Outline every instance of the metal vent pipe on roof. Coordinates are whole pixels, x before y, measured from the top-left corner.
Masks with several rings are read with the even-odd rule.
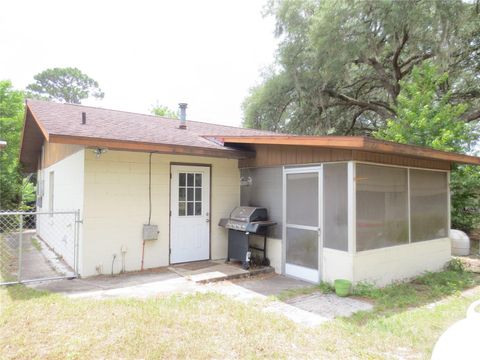
[[[188,104],[186,103],[179,103],[180,119],[180,123],[179,128],[181,129],[185,129],[187,128],[186,123],[186,109]]]
[[[86,123],[86,112],[82,112],[82,125],[85,125]]]

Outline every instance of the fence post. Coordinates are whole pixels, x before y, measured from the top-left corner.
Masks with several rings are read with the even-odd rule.
[[[18,247],[19,251],[18,268],[17,279],[20,284],[21,280],[22,262],[22,258],[23,250],[22,252],[23,246],[23,214],[19,214],[19,231],[20,229],[19,236],[19,245]]]
[[[78,208],[75,212],[75,226],[74,247],[74,271],[76,276],[78,276],[78,270],[79,264],[78,266],[79,256],[79,246],[80,226],[80,221],[81,223],[80,216],[80,211]]]

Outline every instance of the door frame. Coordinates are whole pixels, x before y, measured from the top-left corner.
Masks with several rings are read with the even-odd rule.
[[[172,166],[184,166],[201,167],[205,167],[209,168],[209,174],[210,172],[209,181],[209,225],[208,229],[209,233],[209,258],[206,260],[211,260],[212,242],[211,234],[212,214],[212,176],[213,169],[212,164],[199,163],[177,162],[170,162],[169,167],[169,193],[168,197],[169,207],[169,212],[168,243],[168,250],[169,254],[168,257],[169,261],[169,265],[172,265],[171,258],[171,243],[172,215],[171,217],[172,211]],[[178,262],[174,264],[179,264]]]
[[[319,215],[318,224],[318,278],[316,283],[320,283],[323,278],[323,236],[324,232],[323,230],[324,226],[323,215],[324,210],[323,201],[323,167],[320,163],[319,165],[295,167],[283,167],[282,186],[282,198],[283,196],[282,214],[282,274],[287,276],[294,277],[296,276],[286,275],[286,257],[287,211],[287,175],[291,174],[312,173],[318,173],[318,217]],[[309,281],[301,278],[299,278],[300,280]]]

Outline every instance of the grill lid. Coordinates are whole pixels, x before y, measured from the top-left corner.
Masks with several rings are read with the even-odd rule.
[[[267,208],[255,207],[241,206],[235,208],[230,215],[230,219],[238,221],[245,222],[264,221],[268,219],[267,214]]]

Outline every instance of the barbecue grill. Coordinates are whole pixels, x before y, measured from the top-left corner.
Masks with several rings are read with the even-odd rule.
[[[235,208],[231,213],[229,218],[222,218],[219,223],[220,226],[228,229],[228,254],[227,261],[233,259],[242,261],[243,268],[248,269],[250,266],[251,249],[259,251],[263,253],[263,265],[268,265],[269,261],[266,257],[267,232],[269,227],[277,223],[268,220],[268,216],[267,209],[262,207],[251,207],[241,206]],[[261,248],[250,245],[249,240],[251,234],[263,236],[263,248]]]

